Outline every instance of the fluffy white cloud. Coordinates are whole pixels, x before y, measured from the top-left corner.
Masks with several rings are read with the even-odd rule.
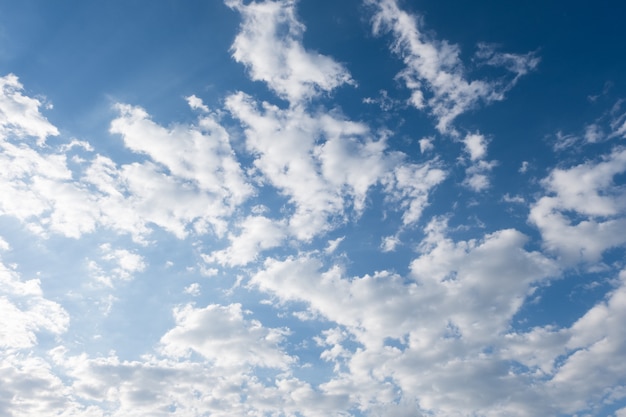
[[[464,185],[477,192],[479,192],[489,188],[490,184],[489,172],[497,165],[497,161],[490,161],[480,160],[466,168],[466,177],[463,182]]]
[[[168,355],[176,357],[186,357],[192,350],[213,362],[216,366],[229,367],[247,366],[248,365],[282,369],[286,368],[293,360],[278,347],[285,335],[286,329],[269,329],[264,327],[257,320],[246,320],[240,304],[233,304],[225,306],[211,304],[204,308],[194,308],[191,304],[173,310],[176,323],[176,327],[168,332],[161,338],[162,352]]]
[[[368,191],[375,184],[382,183],[388,195],[388,201],[400,204],[406,225],[418,220],[424,207],[428,204],[429,191],[444,179],[445,173],[435,161],[419,164],[408,163],[406,156],[400,153],[386,152],[386,142],[383,137],[375,141],[366,125],[346,120],[334,114],[321,111],[312,115],[300,108],[283,110],[264,102],[261,109],[247,94],[239,93],[227,98],[227,107],[246,127],[246,145],[255,157],[254,165],[268,181],[290,200],[295,210],[289,221],[290,233],[300,239],[307,240],[334,227],[339,222],[343,222],[349,208],[354,209],[357,215],[365,208],[365,202]]]
[[[96,280],[108,286],[112,287],[114,282],[120,280],[127,281],[132,279],[135,273],[144,271],[146,264],[143,256],[125,249],[113,249],[109,243],[100,245],[100,250],[102,254],[101,258],[106,264],[106,268],[100,263],[93,261],[89,262],[89,267]]]
[[[468,134],[463,140],[464,145],[465,143],[466,150],[470,157],[470,161],[474,161],[485,158],[487,151],[487,142],[484,136],[480,134],[474,133],[476,134]]]
[[[331,228],[333,221],[342,221],[350,204],[357,211],[363,210],[367,190],[380,179],[388,164],[384,152],[386,145],[383,139],[373,140],[366,125],[339,118],[329,113],[310,114],[299,108],[283,110],[264,102],[261,109],[247,94],[239,93],[229,97],[225,103],[230,112],[246,126],[246,147],[255,156],[254,165],[269,182],[288,198],[296,208],[289,221],[290,232],[300,239],[308,239]]]
[[[251,79],[264,82],[279,96],[288,100],[292,105],[311,98],[324,92],[328,92],[345,83],[353,83],[349,73],[344,67],[331,58],[318,53],[306,50],[302,44],[304,25],[297,20],[294,0],[281,0],[244,3],[240,0],[226,0],[227,5],[241,13],[243,20],[240,30],[232,46],[233,58],[247,67]]]
[[[97,407],[91,406],[84,406],[78,403],[72,394],[71,389],[64,385],[62,378],[55,374],[50,363],[43,358],[20,354],[8,354],[0,357],[0,378],[3,382],[0,388],[0,413],[5,416],[26,417],[48,415],[53,415],[61,417],[104,417],[105,411]]]
[[[4,348],[11,350],[31,347],[37,345],[37,334],[41,332],[57,335],[66,332],[69,325],[69,315],[61,305],[54,301],[45,298],[38,279],[23,281],[16,270],[0,262],[0,315],[2,319],[2,326],[0,326],[0,358],[4,352]]]
[[[306,303],[313,314],[317,314],[347,330],[340,338],[329,333],[317,342],[328,347],[321,357],[335,363],[336,375],[326,386],[335,392],[350,395],[352,400],[374,413],[377,405],[383,409],[398,401],[412,403],[435,415],[470,414],[480,409],[486,415],[497,415],[499,397],[524,387],[524,376],[512,377],[509,363],[487,352],[497,344],[535,285],[559,272],[555,264],[537,252],[530,252],[522,249],[528,238],[514,230],[503,230],[486,236],[480,241],[471,240],[455,242],[445,236],[445,222],[435,221],[427,228],[428,236],[421,248],[422,253],[411,265],[412,275],[407,278],[383,271],[361,277],[347,278],[339,267],[333,267],[324,271],[320,260],[312,256],[266,261],[263,269],[252,278],[250,285],[272,294],[282,303],[297,301]],[[539,394],[522,392],[505,407],[512,415],[531,415],[511,412],[524,401]],[[352,340],[363,346],[355,349]]]
[[[504,99],[504,93],[515,84],[520,76],[535,68],[539,61],[532,53],[523,55],[497,53],[492,48],[482,45],[479,50],[479,56],[487,65],[502,66],[515,75],[506,83],[499,81],[468,80],[459,56],[460,52],[458,46],[446,42],[433,39],[424,32],[420,18],[401,9],[395,0],[367,0],[366,3],[374,7],[373,27],[374,35],[389,31],[394,38],[393,51],[402,58],[406,66],[399,76],[412,92],[410,103],[418,109],[428,109],[437,120],[437,129],[443,133],[457,133],[451,124],[456,117],[483,102],[487,103]]]
[[[556,168],[541,182],[550,195],[542,197],[532,206],[529,217],[530,221],[538,227],[541,232],[544,244],[547,248],[561,255],[565,262],[597,261],[606,249],[626,243],[626,236],[622,232],[626,226],[624,211],[626,207],[626,195],[623,188],[612,183],[615,175],[626,171],[626,150],[618,147],[598,162],[588,162],[566,169]]]
[[[276,247],[282,243],[286,236],[286,231],[284,225],[280,222],[274,221],[263,216],[249,216],[238,225],[241,230],[240,235],[229,234],[230,245],[225,249],[213,252],[211,254],[202,256],[205,261],[210,263],[215,262],[221,265],[236,266],[246,265],[257,258],[261,251]]]
[[[197,125],[179,126],[168,129],[154,123],[143,109],[126,105],[117,105],[121,115],[112,122],[111,131],[121,135],[130,150],[149,156],[153,161],[133,162],[119,166],[109,158],[100,155],[80,157],[78,167],[69,168],[68,157],[81,142],[73,141],[55,148],[34,148],[23,138],[35,135],[42,141],[49,134],[57,134],[57,130],[38,113],[39,102],[21,95],[16,77],[8,77],[0,102],[5,107],[1,124],[3,133],[12,139],[0,141],[0,190],[5,198],[0,201],[0,213],[11,215],[25,223],[32,232],[45,236],[52,232],[75,238],[104,227],[130,234],[138,241],[143,241],[150,232],[150,223],[155,224],[183,238],[190,232],[205,233],[209,226],[218,234],[223,234],[227,223],[223,218],[230,214],[254,192],[247,182],[230,146],[228,135],[211,114],[202,116]],[[80,146],[89,153],[92,148],[88,143]]]
[[[443,181],[446,176],[446,172],[442,169],[436,161],[420,164],[413,164],[407,163],[396,166],[392,171],[388,173],[383,181],[387,192],[386,200],[397,204],[397,208],[403,210],[402,219],[404,225],[409,225],[418,221],[421,217],[423,209],[429,204],[429,196],[432,189]]]
[[[611,403],[626,398],[626,393],[619,388],[626,382],[624,375],[626,371],[623,365],[626,354],[625,336],[622,324],[626,316],[625,302],[626,298],[626,273],[622,270],[616,289],[609,293],[606,299],[601,301],[579,318],[570,328],[557,328],[553,326],[537,327],[526,333],[510,333],[504,340],[502,353],[503,357],[514,360],[529,368],[528,374],[539,377],[541,390],[543,394],[542,401],[550,404],[562,413],[572,414],[590,407],[598,408],[604,403]],[[540,370],[540,374],[534,374],[535,370]]]
[[[207,362],[181,361],[146,355],[139,360],[125,361],[114,355],[91,357],[85,355],[69,356],[63,348],[59,347],[50,352],[51,361],[57,371],[67,377],[67,385],[58,384],[50,386],[49,397],[53,399],[61,398],[51,410],[65,406],[68,410],[62,417],[102,416],[121,417],[131,415],[141,417],[191,417],[204,414],[218,417],[237,416],[249,416],[260,417],[269,415],[284,416],[301,415],[307,417],[321,417],[329,415],[350,416],[344,410],[350,407],[347,396],[331,394],[323,386],[315,387],[294,377],[284,374],[266,378],[258,378],[245,367],[230,368],[226,371]],[[8,403],[5,409],[18,415],[35,416],[34,410],[17,403]],[[49,405],[37,398],[34,402],[40,407]],[[51,368],[48,363],[40,360],[42,367]]]
[[[19,138],[30,137],[36,137],[38,145],[43,145],[47,136],[55,136],[59,134],[58,129],[49,122],[40,112],[40,108],[42,104],[39,100],[26,96],[22,95],[23,87],[15,74],[9,74],[0,78],[0,138],[4,139],[9,136],[15,136]]]
[[[387,338],[404,339],[410,334],[416,336],[423,332],[420,343],[425,347],[446,334],[452,322],[466,340],[481,342],[488,341],[507,327],[508,321],[521,306],[533,283],[558,273],[554,264],[537,252],[527,252],[523,248],[527,238],[515,230],[503,230],[486,236],[484,241],[453,242],[443,236],[439,226],[433,224],[423,248],[424,253],[411,264],[412,282],[405,284],[403,277],[384,271],[358,278],[346,278],[341,268],[335,266],[321,273],[322,263],[316,257],[306,256],[281,260],[267,259],[263,269],[252,278],[251,285],[274,295],[281,301],[303,301],[309,304],[312,311],[349,328],[366,344],[379,345]],[[430,305],[438,305],[437,311],[429,310]]]
[[[152,121],[142,108],[119,104],[115,106],[121,115],[111,122],[110,132],[121,135],[127,148],[135,152],[148,155],[152,160],[166,168],[171,175],[179,179],[193,182],[199,189],[220,200],[228,207],[239,204],[251,194],[252,189],[245,181],[240,167],[230,146],[229,137],[226,131],[211,115],[199,118],[198,126],[175,126],[169,130]]]

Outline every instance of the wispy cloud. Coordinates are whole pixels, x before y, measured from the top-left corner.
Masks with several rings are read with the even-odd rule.
[[[366,4],[370,5],[375,11],[372,21],[374,34],[390,33],[393,38],[392,51],[404,60],[405,68],[397,75],[411,92],[410,102],[415,108],[428,111],[435,117],[437,129],[442,133],[457,135],[452,122],[460,115],[482,103],[487,103],[502,100],[506,92],[515,85],[519,78],[535,68],[540,61],[534,53],[518,54],[497,52],[493,47],[483,44],[479,45],[478,58],[488,65],[503,67],[511,73],[512,77],[492,81],[486,80],[469,80],[461,59],[458,46],[432,37],[425,32],[423,20],[418,16],[402,10],[395,0],[367,0]]]

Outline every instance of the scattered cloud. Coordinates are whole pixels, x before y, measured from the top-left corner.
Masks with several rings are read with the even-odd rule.
[[[514,86],[519,78],[536,67],[540,60],[532,53],[522,55],[496,52],[493,48],[480,43],[478,56],[488,65],[502,66],[513,74],[513,78],[505,81],[468,80],[465,69],[461,61],[459,47],[444,40],[437,40],[426,33],[422,19],[401,9],[395,0],[368,0],[365,2],[374,8],[373,31],[375,35],[390,33],[393,38],[392,51],[402,58],[406,68],[397,75],[411,92],[409,103],[419,110],[426,110],[436,118],[438,132],[457,135],[452,123],[461,114],[476,107],[481,103],[487,103],[502,100],[508,90]]]
[[[590,161],[566,169],[556,168],[541,182],[548,193],[531,206],[529,220],[540,229],[545,247],[559,254],[567,262],[588,261],[597,261],[606,249],[623,244],[626,240],[621,232],[626,223],[623,213],[626,206],[626,195],[623,188],[613,183],[613,178],[626,170],[626,150],[617,146],[599,161]]]
[[[278,96],[287,100],[293,105],[297,104],[334,89],[344,84],[355,84],[345,67],[331,58],[316,52],[306,50],[302,43],[303,34],[305,27],[296,17],[295,2],[291,0],[282,0],[245,3],[240,0],[225,0],[227,5],[241,14],[242,22],[239,33],[232,44],[233,58],[247,67],[251,80],[265,82]]]
[[[536,53],[507,54],[494,44],[478,43],[475,55],[462,55],[460,47],[433,35],[419,15],[404,11],[396,0],[365,0],[374,35],[389,34],[392,47],[360,57],[374,62],[389,52],[402,60],[400,74],[377,87],[378,97],[332,93],[342,86],[357,87],[358,81],[339,60],[315,50],[317,31],[307,35],[296,0],[224,0],[242,19],[229,52],[251,79],[265,85],[230,80],[210,109],[193,91],[204,91],[184,77],[171,84],[185,117],[178,117],[165,100],[138,99],[130,85],[122,96],[143,106],[118,102],[106,110],[92,108],[75,123],[66,122],[72,105],[56,96],[57,110],[42,96],[31,97],[13,73],[0,78],[0,194],[0,414],[10,416],[114,417],[217,416],[506,416],[607,415],[625,417],[626,376],[626,272],[622,258],[626,242],[626,150],[617,139],[626,136],[626,120],[622,100],[590,122],[555,130],[551,156],[533,153],[532,168],[545,179],[527,178],[532,191],[489,181],[496,165],[511,163],[494,143],[503,140],[482,127],[457,128],[458,117],[480,106],[504,99],[511,87],[540,64]],[[394,98],[405,88],[410,91],[409,108]],[[433,119],[408,120],[417,108]],[[373,123],[368,118],[373,110],[388,113]],[[518,173],[527,173],[532,163],[523,160]],[[528,209],[527,219],[506,214]],[[334,23],[341,23],[340,13],[327,13]],[[69,130],[91,125],[82,136]],[[489,76],[474,80],[471,68]],[[600,107],[599,95],[586,104]],[[479,193],[466,200],[467,188]]]

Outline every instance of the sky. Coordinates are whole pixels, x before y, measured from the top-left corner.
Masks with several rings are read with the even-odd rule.
[[[160,0],[25,0],[0,3],[0,414],[9,417],[189,417],[250,416],[268,417],[593,416],[626,417],[626,97],[626,5],[618,2],[410,0]]]

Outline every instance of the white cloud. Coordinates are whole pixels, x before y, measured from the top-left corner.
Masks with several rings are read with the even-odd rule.
[[[529,167],[529,162],[527,161],[522,161],[522,163],[519,169],[518,168],[518,172],[522,173],[526,173]]]
[[[531,52],[524,54],[503,53],[497,51],[496,45],[483,43],[479,43],[476,55],[485,64],[497,67],[503,67],[515,75],[515,77],[511,83],[513,84],[522,76],[527,74],[535,69],[539,63],[540,59],[535,54],[535,52]]]
[[[165,128],[152,121],[142,108],[117,103],[116,107],[120,115],[111,122],[110,132],[121,135],[127,148],[135,152],[148,155],[153,161],[167,168],[172,175],[182,180],[191,181],[200,189],[221,200],[226,207],[238,205],[252,193],[250,185],[246,183],[242,172],[229,143],[229,137],[225,129],[210,115],[200,118],[197,126],[175,126],[170,129]]]
[[[135,273],[144,271],[146,267],[146,263],[143,256],[125,249],[113,249],[110,244],[101,244],[100,249],[102,254],[101,259],[105,262],[105,266],[101,263],[99,264],[94,261],[89,262],[88,266],[96,280],[110,287],[114,287],[114,281],[128,281],[133,279]]]
[[[429,205],[429,194],[433,188],[442,182],[446,176],[446,172],[438,166],[437,160],[421,164],[414,164],[406,163],[397,165],[393,171],[387,174],[383,182],[384,182],[387,194],[386,199],[391,202],[398,203],[399,208],[403,210],[402,220],[404,225],[408,225],[413,224],[419,220],[425,207]]]
[[[487,150],[488,142],[484,135],[477,133],[467,134],[463,140],[466,152],[469,156],[471,165],[466,170],[466,177],[463,184],[477,192],[487,189],[490,185],[489,172],[497,165],[497,161],[484,161],[487,154]]]
[[[300,239],[307,240],[332,228],[334,222],[342,222],[349,206],[358,212],[363,211],[366,195],[370,187],[378,182],[390,162],[384,152],[386,145],[385,141],[371,138],[368,127],[363,124],[350,121],[329,113],[310,114],[299,108],[284,110],[266,103],[262,103],[262,109],[247,95],[240,93],[228,97],[226,105],[232,114],[246,126],[246,147],[255,156],[254,167],[293,204],[295,210],[289,221],[290,233]]]
[[[192,109],[196,110],[200,110],[203,112],[207,113],[210,111],[208,107],[208,106],[205,105],[201,99],[194,95],[192,95],[185,98],[187,100],[188,104]]]
[[[525,204],[526,200],[522,196],[518,195],[514,195],[512,196],[508,193],[507,193],[503,196],[502,200],[508,203]]]
[[[279,96],[288,100],[292,105],[311,98],[324,92],[328,92],[343,84],[353,84],[350,74],[344,67],[331,58],[318,53],[306,50],[302,44],[304,25],[298,21],[295,11],[295,0],[282,0],[245,3],[240,0],[225,0],[227,5],[241,13],[243,20],[240,30],[232,46],[233,58],[247,67],[251,80],[263,81]]]
[[[242,221],[238,226],[241,231],[239,235],[229,233],[230,246],[225,249],[213,252],[211,254],[202,256],[205,261],[210,263],[215,262],[221,265],[234,266],[238,266],[245,265],[256,259],[262,251],[276,247],[282,243],[286,236],[285,226],[282,222],[272,220],[263,216],[249,216]]]
[[[421,153],[425,153],[434,149],[434,147],[433,142],[432,144],[433,138],[428,137],[430,138],[423,138],[419,140],[420,151]]]
[[[382,238],[382,241],[380,246],[382,251],[385,252],[391,252],[395,251],[396,248],[401,242],[398,236],[393,235],[391,236],[386,236]]]
[[[480,134],[468,134],[463,140],[464,145],[465,143],[466,150],[469,155],[471,160],[474,161],[482,159],[486,156],[487,150],[487,142],[484,136]]]
[[[556,168],[541,182],[550,195],[542,197],[532,206],[529,217],[530,221],[540,229],[545,247],[561,255],[565,262],[597,261],[606,249],[623,244],[626,238],[622,232],[626,226],[626,219],[623,215],[626,205],[626,194],[622,188],[613,183],[614,176],[626,170],[626,150],[618,147],[598,162],[588,162],[566,169]]]
[[[168,356],[179,357],[187,357],[191,351],[196,352],[220,367],[244,367],[248,365],[284,369],[294,360],[282,351],[279,346],[286,333],[286,329],[265,328],[257,320],[246,320],[240,304],[232,304],[227,306],[215,305],[209,305],[204,308],[195,308],[189,305],[174,309],[174,316],[176,323],[176,327],[169,331],[161,338],[162,352]]]
[[[193,283],[188,286],[184,288],[184,293],[188,294],[195,297],[199,296],[201,293],[201,288],[199,283]]]
[[[603,140],[605,137],[604,133],[599,125],[594,123],[586,126],[584,134],[585,141],[588,143],[597,143]]]
[[[464,185],[477,192],[483,191],[490,187],[489,172],[497,165],[497,161],[489,161],[479,160],[466,169],[466,177],[463,182]]]
[[[327,254],[331,254],[335,252],[338,247],[345,238],[345,236],[344,236],[328,241],[328,244],[324,251]]]
[[[609,293],[606,300],[601,301],[589,310],[569,328],[555,328],[551,326],[533,329],[528,333],[507,335],[507,345],[504,355],[529,367],[531,373],[536,367],[542,371],[540,388],[543,393],[544,401],[549,402],[562,413],[571,414],[599,405],[603,402],[621,400],[626,397],[626,393],[617,388],[624,383],[624,366],[626,355],[625,336],[622,323],[626,318],[625,302],[626,298],[626,273],[621,271],[618,288]]]
[[[506,82],[476,80],[468,81],[461,61],[459,47],[446,42],[433,39],[424,32],[420,18],[410,14],[400,8],[395,0],[367,0],[366,3],[374,6],[373,29],[374,35],[389,31],[394,39],[393,52],[401,56],[406,67],[398,76],[412,92],[410,103],[418,109],[428,109],[437,120],[437,128],[440,132],[455,134],[452,123],[457,116],[475,107],[481,102],[487,103],[503,99],[506,91],[513,87],[520,76],[531,70],[539,63],[533,53],[522,55],[497,53],[491,48],[483,46],[480,50],[482,54],[480,58],[490,65],[501,66],[513,73],[514,77]]]
[[[411,264],[414,282],[405,285],[401,277],[382,270],[371,276],[346,278],[338,266],[321,273],[321,262],[312,256],[290,257],[285,260],[267,259],[264,268],[252,278],[250,285],[275,295],[282,301],[303,301],[309,304],[311,310],[351,329],[364,343],[377,345],[388,337],[401,339],[410,333],[435,331],[434,337],[443,337],[449,320],[454,321],[466,339],[488,340],[508,325],[508,321],[521,305],[532,283],[557,273],[553,263],[536,252],[526,252],[522,248],[527,238],[515,230],[505,230],[486,236],[483,242],[472,241],[455,243],[433,232],[429,234],[433,247],[424,247],[425,253]],[[439,305],[437,311],[422,310],[433,304]],[[508,271],[504,277],[501,271]]]
[[[17,271],[0,262],[0,317],[2,317],[2,326],[0,326],[0,358],[4,349],[19,349],[31,347],[37,345],[37,334],[41,332],[58,335],[66,332],[69,325],[69,315],[61,305],[44,297],[39,280],[35,279],[23,281]]]
[[[58,129],[54,126],[40,113],[39,109],[42,104],[39,100],[22,95],[23,87],[15,74],[9,74],[0,78],[0,138],[5,139],[9,136],[14,136],[19,138],[30,137],[36,137],[38,145],[43,145],[47,136],[55,136],[59,134]]]
[[[285,373],[263,378],[254,375],[247,366],[230,367],[226,370],[211,363],[186,360],[182,361],[146,355],[139,360],[122,360],[114,354],[90,358],[86,355],[69,356],[62,347],[49,352],[56,371],[62,371],[67,385],[57,384],[50,386],[49,397],[56,399],[60,397],[65,399],[49,409],[55,410],[61,405],[71,410],[62,417],[76,416],[121,417],[130,415],[140,417],[153,417],[210,415],[216,417],[282,415],[301,415],[305,417],[321,417],[330,415],[349,416],[345,411],[349,406],[346,396],[333,395],[322,386],[316,387]],[[34,411],[15,403],[8,403],[6,409],[19,413]],[[40,360],[42,368],[49,370],[50,365]],[[237,326],[236,323],[224,323],[224,327]],[[49,404],[37,398],[40,406]],[[42,415],[35,413],[26,415]]]
[[[82,406],[72,397],[71,392],[64,384],[62,379],[53,372],[51,364],[43,358],[20,354],[8,354],[0,356],[0,379],[4,382],[0,388],[0,414],[7,416],[18,416],[23,417],[50,415],[54,415],[62,417],[104,417],[104,411],[96,407]]]
[[[210,114],[200,118],[197,126],[176,126],[169,130],[154,123],[143,109],[119,104],[120,116],[112,122],[111,131],[122,135],[126,145],[134,152],[146,154],[155,161],[133,162],[119,166],[109,158],[97,154],[89,160],[80,159],[78,168],[68,168],[67,156],[77,145],[89,151],[92,145],[74,140],[68,144],[62,144],[56,149],[48,147],[35,149],[26,142],[15,144],[8,141],[0,141],[0,190],[5,197],[0,203],[0,212],[17,218],[26,224],[31,231],[46,237],[52,232],[75,238],[104,227],[130,234],[138,241],[143,241],[150,232],[150,222],[182,238],[192,231],[203,235],[209,226],[219,235],[224,233],[226,225],[224,217],[228,216],[254,192],[246,181],[228,141],[228,135]],[[12,86],[0,101],[7,103],[17,100],[17,104],[5,111],[5,117],[17,116],[17,120],[3,120],[2,129],[17,136],[56,134],[56,130],[49,127],[43,128],[43,116],[33,113],[37,108],[37,101],[23,96]],[[24,111],[32,120],[26,120],[8,111],[20,103],[30,106]],[[37,130],[27,130],[25,123]]]
[[[414,413],[421,409],[425,414],[442,415],[467,414],[498,415],[499,410],[512,415],[532,415],[525,410],[515,414],[514,409],[524,410],[533,409],[524,402],[540,394],[520,391],[525,385],[525,376],[515,377],[507,362],[488,352],[508,329],[513,318],[534,286],[559,272],[555,264],[537,252],[523,250],[527,237],[514,230],[503,230],[487,235],[480,241],[473,240],[455,242],[445,236],[445,223],[435,222],[429,225],[421,254],[411,265],[411,275],[406,278],[384,271],[361,277],[347,277],[337,266],[324,270],[320,260],[312,256],[291,257],[284,260],[267,259],[263,269],[252,278],[251,285],[275,296],[282,303],[305,302],[311,313],[320,315],[339,326],[336,332],[326,333],[317,342],[327,348],[322,355],[324,359],[334,363],[336,374],[325,386],[335,393],[348,395],[365,410],[373,412],[399,402],[412,403]],[[499,399],[506,394],[510,398],[501,409]],[[394,340],[397,347],[386,344]]]

